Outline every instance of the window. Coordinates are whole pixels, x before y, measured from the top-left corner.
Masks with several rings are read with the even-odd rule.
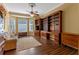
[[[16,22],[15,17],[11,17],[10,20],[10,32],[16,32]]]
[[[3,31],[4,27],[4,22],[1,16],[0,17],[0,33],[3,33],[4,29]]]
[[[33,18],[30,18],[29,23],[29,31],[32,32],[34,31],[34,22]]]
[[[18,20],[18,32],[27,32],[27,22],[26,18],[23,18],[19,17]]]
[[[16,17],[12,16],[10,18],[9,25],[9,29],[11,33],[16,33],[18,29],[18,32],[28,32],[26,31],[33,32],[34,30],[34,20],[35,19],[31,18],[28,20],[27,18],[19,17],[17,19],[18,21],[16,23]],[[16,29],[17,24],[18,26]],[[29,23],[28,24],[28,22],[29,22]],[[29,27],[28,28],[28,26],[29,26]],[[28,31],[28,29],[29,29],[29,30]]]

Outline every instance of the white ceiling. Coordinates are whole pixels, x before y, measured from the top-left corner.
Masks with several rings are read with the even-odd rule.
[[[8,11],[21,13],[28,14],[29,14],[28,11],[30,12],[31,10],[28,4],[29,3],[5,3],[4,5],[7,9]],[[36,7],[34,9],[36,12],[37,10],[39,14],[42,15],[47,14],[45,13],[54,9],[54,8],[60,5],[60,3],[36,3]]]

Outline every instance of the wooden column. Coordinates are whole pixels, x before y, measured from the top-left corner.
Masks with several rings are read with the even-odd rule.
[[[16,34],[18,34],[18,17],[16,17]]]
[[[35,26],[35,19],[33,17],[33,34],[34,36]]]
[[[27,18],[28,22],[27,20],[27,35],[29,35],[29,18]]]

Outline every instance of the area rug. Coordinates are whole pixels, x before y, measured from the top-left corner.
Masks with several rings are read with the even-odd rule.
[[[17,41],[17,49],[15,50],[19,51],[24,50],[38,46],[43,45],[41,43],[37,41],[34,37],[21,37],[23,38],[19,38]]]

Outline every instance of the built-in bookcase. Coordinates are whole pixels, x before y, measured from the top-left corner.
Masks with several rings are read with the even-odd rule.
[[[43,30],[43,19],[41,19],[40,22],[40,30]]]
[[[48,18],[44,18],[46,19],[43,19],[43,31],[48,31]]]
[[[35,29],[38,30],[39,30],[39,20],[35,20]]]
[[[50,33],[50,39],[54,40],[55,42],[60,44],[61,42],[61,38],[62,26],[62,11],[59,11],[59,12],[52,14],[49,18],[50,30],[49,29]]]
[[[45,18],[38,20],[35,21],[36,30],[39,30],[40,33],[40,37],[43,37],[45,39],[50,39],[57,43],[57,44],[61,44],[61,39],[62,25],[62,11],[58,11],[58,12],[52,14]]]
[[[36,19],[35,22],[35,37],[39,37],[40,39],[40,33],[41,27],[40,29],[41,25],[40,27],[41,23],[40,19]]]

